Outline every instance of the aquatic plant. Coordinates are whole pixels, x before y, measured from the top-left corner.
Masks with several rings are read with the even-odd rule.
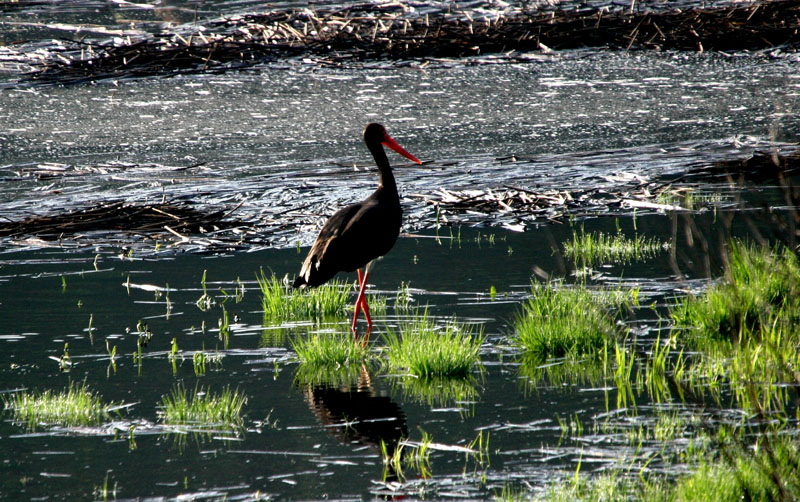
[[[292,340],[292,346],[300,360],[301,364],[310,366],[335,368],[359,365],[366,360],[369,354],[369,348],[361,343],[357,343],[352,334],[339,332],[331,333],[310,333],[305,337],[298,337]]]
[[[105,478],[102,486],[95,486],[93,493],[95,500],[101,500],[105,501],[110,500],[116,500],[117,498],[118,482],[114,482],[113,486],[109,486],[109,475],[112,470],[108,470],[105,475]]]
[[[205,375],[209,364],[213,364],[216,369],[222,368],[222,360],[224,355],[217,350],[212,353],[205,350],[205,345],[204,343],[202,349],[194,352],[192,356],[193,369],[196,376],[201,376]]]
[[[192,355],[193,366],[194,372],[196,376],[200,376],[205,375],[206,371],[206,361],[207,357],[204,351],[197,351]]]
[[[206,279],[207,275],[207,270],[204,270],[201,280],[201,286],[204,293],[197,299],[195,303],[198,308],[199,309],[204,312],[209,311],[215,302],[214,298],[208,294],[207,287]]]
[[[408,313],[412,310],[414,299],[411,293],[409,283],[402,282],[396,294],[393,306],[395,313]]]
[[[489,434],[480,431],[476,437],[465,446],[434,443],[431,435],[420,429],[422,436],[420,442],[404,439],[390,446],[381,440],[381,450],[384,466],[384,481],[389,471],[393,472],[401,480],[405,479],[404,467],[409,467],[415,470],[420,477],[427,478],[431,476],[431,468],[430,455],[433,450],[446,451],[465,454],[466,461],[471,460],[478,464],[483,466],[488,464],[489,454]]]
[[[65,342],[64,346],[63,353],[60,357],[53,356],[49,356],[49,358],[59,363],[59,369],[64,372],[69,372],[71,369],[73,364],[69,354],[69,343]]]
[[[352,284],[334,280],[314,288],[299,290],[293,289],[291,285],[280,280],[273,274],[268,278],[262,269],[257,279],[262,295],[262,305],[264,312],[264,325],[278,323],[288,320],[313,320],[317,322],[332,318],[341,318],[347,315],[349,304],[348,298],[352,288]]]
[[[755,329],[742,327],[739,334],[740,342],[736,343],[726,340],[708,340],[703,342],[701,351],[691,353],[675,362],[673,371],[675,380],[697,394],[709,394],[718,400],[726,389],[735,401],[735,406],[761,413],[768,411],[787,413],[786,406],[793,400],[789,385],[794,386],[800,381],[796,368],[800,367],[800,327],[782,322],[782,315],[780,311],[775,313],[771,324],[764,323]]]
[[[730,249],[730,255],[723,282],[712,286],[702,294],[683,298],[670,312],[677,325],[672,337],[689,350],[686,355],[681,354],[673,363],[673,379],[694,393],[710,395],[718,400],[728,390],[735,401],[735,405],[760,413],[770,409],[786,414],[785,406],[792,400],[785,385],[798,383],[796,369],[800,364],[800,292],[800,265],[796,256],[787,248],[765,248],[734,242]]]
[[[479,362],[480,356],[480,348],[484,340],[482,333],[473,335],[471,326],[459,323],[454,319],[439,327],[428,315],[427,308],[421,312],[416,312],[410,319],[400,323],[399,334],[388,327],[384,336],[386,342],[390,367],[408,372],[420,378],[446,377],[466,377]]]
[[[649,238],[638,234],[631,238],[624,236],[620,230],[615,234],[608,234],[601,232],[594,232],[586,233],[582,226],[580,232],[574,231],[572,241],[568,241],[563,244],[565,255],[577,263],[580,261],[584,267],[590,267],[599,263],[627,263],[632,261],[645,259],[669,248],[670,244],[653,237]]]
[[[109,409],[115,407],[114,403],[104,404],[99,396],[90,390],[85,382],[81,384],[71,383],[64,391],[56,392],[52,390],[38,391],[24,391],[16,392],[9,396],[1,395],[5,408],[12,412],[15,420],[25,423],[32,429],[42,425],[81,426],[98,425],[109,418]]]
[[[230,341],[231,332],[230,325],[230,317],[224,303],[220,305],[222,312],[222,317],[218,318],[219,340],[223,342],[223,348],[228,349]]]
[[[391,450],[383,440],[380,443],[384,469],[383,477],[385,481],[390,470],[401,480],[405,479],[404,467],[414,469],[419,476],[425,479],[431,477],[430,451],[430,447],[433,442],[431,435],[421,430],[422,437],[421,441],[416,443],[405,440],[398,442]]]
[[[797,500],[800,496],[800,479],[796,475],[800,459],[800,452],[795,437],[784,435],[770,438],[768,443],[758,439],[754,448],[726,447],[721,455],[702,450],[689,459],[691,472],[673,479],[669,479],[652,471],[641,470],[636,477],[631,475],[629,467],[618,467],[596,475],[580,474],[580,464],[575,473],[555,483],[544,492],[534,493],[507,485],[494,497],[495,501],[511,502],[517,501],[578,502],[613,501],[622,500],[641,502],[735,502],[743,500],[773,501],[782,500]]]
[[[552,284],[542,285],[532,284],[531,289],[532,297],[525,302],[513,322],[513,342],[525,352],[527,356],[537,358],[543,363],[548,358],[560,358],[565,357],[577,359],[590,355],[599,355],[607,339],[615,339],[624,334],[624,330],[616,323],[611,308],[626,308],[630,302],[629,297],[611,294],[607,292],[593,293],[585,287],[567,288],[559,288]]]
[[[368,304],[370,311],[371,316],[385,316],[387,312],[387,297],[384,295],[372,293],[365,293]],[[352,307],[348,306],[348,310]]]
[[[786,247],[767,248],[734,241],[730,246],[728,261],[723,282],[712,286],[701,295],[690,295],[680,300],[670,313],[677,327],[687,329],[691,342],[698,343],[710,339],[725,339],[739,342],[744,329],[754,334],[765,319],[776,319],[776,314],[780,313],[781,322],[796,324],[800,319],[800,263],[796,255]]]
[[[195,425],[231,427],[240,425],[242,421],[241,415],[242,410],[247,401],[247,397],[237,389],[233,390],[226,386],[219,394],[204,391],[202,387],[196,388],[194,392],[189,393],[182,384],[177,384],[168,395],[162,396],[161,405],[161,412],[164,423],[171,425]]]
[[[220,288],[219,289],[223,296],[223,300],[222,303],[227,303],[232,297],[237,305],[239,303],[244,299],[246,289],[244,284],[238,276],[236,280],[236,285],[233,294],[229,294],[226,289]]]

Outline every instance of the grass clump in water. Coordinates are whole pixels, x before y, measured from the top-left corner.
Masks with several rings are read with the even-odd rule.
[[[698,394],[710,394],[719,402],[724,395],[731,395],[735,407],[740,407],[760,415],[769,411],[790,414],[785,408],[793,399],[788,389],[798,385],[797,369],[800,365],[800,284],[800,264],[796,255],[787,248],[767,248],[735,242],[730,247],[729,258],[723,281],[710,287],[704,294],[683,298],[670,313],[678,329],[673,336],[689,350],[673,361],[673,379]]]
[[[349,296],[353,285],[335,280],[315,288],[303,290],[296,290],[273,275],[267,277],[262,269],[257,279],[262,295],[262,305],[264,312],[264,324],[271,324],[289,320],[304,320],[311,319],[318,322],[326,319],[346,317],[349,304]]]
[[[800,464],[800,452],[796,436],[771,434],[757,438],[754,445],[745,445],[738,439],[726,437],[729,431],[722,429],[717,440],[721,442],[722,452],[712,459],[704,459],[692,474],[679,479],[672,491],[672,500],[684,501],[735,502],[743,500],[763,501],[800,500],[800,479],[797,475]]]
[[[241,414],[243,408],[247,401],[246,396],[237,389],[233,390],[226,386],[219,394],[204,391],[200,387],[190,394],[183,385],[177,384],[169,394],[162,397],[162,412],[164,422],[171,425],[198,425],[232,427],[240,425],[242,421]]]
[[[619,337],[623,333],[610,312],[611,307],[626,308],[631,300],[614,294],[594,294],[584,287],[572,289],[558,288],[551,284],[543,286],[532,284],[532,297],[523,304],[523,308],[514,321],[514,342],[525,351],[525,355],[543,361],[548,358],[568,358],[577,359],[592,355],[599,355],[607,340]]]
[[[358,343],[350,333],[311,333],[306,337],[293,340],[292,345],[300,360],[303,365],[323,367],[345,367],[355,365],[359,365],[367,359],[370,349],[364,344]]]
[[[264,313],[264,324],[268,325],[290,320],[306,320],[310,319],[317,322],[349,316],[352,309],[352,304],[350,296],[353,291],[353,284],[336,280],[327,283],[314,288],[294,289],[288,283],[278,279],[274,274],[267,277],[262,269],[257,279],[262,295],[262,305]],[[367,298],[371,315],[383,315],[386,311],[386,297],[368,294]]]
[[[318,332],[310,333],[305,337],[297,337],[291,342],[300,362],[294,378],[295,383],[299,385],[323,385],[340,388],[348,388],[357,386],[367,370],[370,355],[368,345],[356,340],[352,334],[337,332]]]
[[[587,234],[582,226],[580,233],[573,231],[573,239],[564,243],[564,249],[566,256],[573,259],[576,263],[580,261],[587,268],[599,263],[628,263],[634,260],[641,260],[653,256],[659,252],[669,248],[669,243],[663,242],[655,238],[648,238],[637,234],[632,238],[625,237],[620,230],[614,235],[601,232],[591,232]]]
[[[762,248],[734,241],[731,246],[724,281],[711,287],[703,295],[686,297],[672,310],[671,315],[677,326],[690,328],[691,340],[722,339],[739,342],[741,333],[748,331],[758,331],[765,320],[780,318],[780,322],[795,324],[800,320],[800,264],[796,255],[788,248]]]
[[[35,391],[31,392],[24,391],[15,393],[9,397],[2,396],[5,408],[12,412],[16,420],[26,423],[32,429],[40,425],[83,426],[98,425],[110,417],[108,410],[115,405],[105,405],[100,398],[88,388],[85,382],[79,385],[72,382],[65,391],[57,392],[50,390],[42,392]]]
[[[544,493],[534,495],[507,487],[496,497],[495,501],[507,501],[590,502],[623,500],[641,502],[720,502],[798,500],[800,496],[800,478],[796,475],[800,457],[796,437],[782,436],[777,440],[773,438],[769,445],[757,444],[755,449],[726,450],[726,454],[717,459],[708,453],[703,453],[693,466],[693,472],[671,481],[657,474],[645,475],[643,470],[637,478],[619,468],[596,476],[584,476],[578,472],[553,486]]]
[[[385,335],[390,367],[406,371],[420,378],[467,378],[480,359],[479,352],[484,339],[482,333],[473,336],[471,327],[452,320],[443,327],[437,327],[425,309],[421,315],[418,311],[409,321],[400,324],[399,333],[388,328]]]
[[[789,390],[796,387],[798,380],[797,369],[800,365],[800,327],[796,324],[788,324],[782,310],[773,313],[774,318],[764,318],[757,329],[742,326],[735,340],[712,338],[701,340],[690,339],[692,344],[697,345],[700,349],[674,361],[672,370],[673,378],[697,394],[711,394],[718,403],[723,395],[728,394],[734,399],[734,405],[760,414],[772,411],[787,413],[785,407],[793,401],[793,392]]]

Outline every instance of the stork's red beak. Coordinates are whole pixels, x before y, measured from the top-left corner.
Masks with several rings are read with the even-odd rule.
[[[422,164],[422,162],[414,156],[408,152],[402,147],[392,138],[386,133],[384,133],[384,139],[382,143],[386,146],[390,148],[410,160],[418,164]]]

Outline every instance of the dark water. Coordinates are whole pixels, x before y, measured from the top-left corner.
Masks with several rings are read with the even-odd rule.
[[[597,266],[589,285],[641,287],[641,306],[632,316],[638,343],[647,348],[659,333],[651,302],[662,316],[676,295],[703,287],[722,273],[724,245],[734,236],[763,242],[790,241],[797,204],[795,179],[788,190],[773,179],[738,182],[679,179],[693,169],[750,158],[754,151],[790,150],[797,137],[798,80],[795,59],[740,55],[571,52],[546,56],[526,64],[472,64],[467,61],[400,67],[380,65],[328,71],[289,62],[247,72],[66,87],[5,89],[0,95],[0,217],[9,220],[111,200],[144,201],[179,198],[202,207],[243,205],[235,213],[261,231],[234,250],[212,253],[186,252],[167,236],[158,240],[93,233],[46,242],[22,238],[0,242],[0,391],[63,389],[71,382],[84,382],[107,402],[131,404],[113,422],[89,429],[43,425],[32,431],[5,412],[0,421],[0,498],[12,500],[115,498],[121,500],[226,499],[352,500],[404,496],[410,499],[487,499],[509,484],[541,491],[582,462],[582,473],[622,465],[643,465],[662,444],[650,439],[638,451],[623,431],[656,421],[663,407],[690,414],[678,400],[655,405],[641,389],[635,403],[618,404],[616,387],[605,382],[532,380],[510,343],[511,322],[534,282],[551,278],[577,281],[562,247],[576,229],[646,235],[672,244],[672,250],[638,263]],[[401,144],[429,165],[398,169],[408,232],[377,266],[369,282],[390,300],[387,314],[376,319],[375,349],[384,345],[379,334],[403,317],[390,306],[401,283],[411,285],[415,305],[426,306],[439,323],[453,316],[482,328],[487,338],[473,386],[454,400],[443,392],[425,398],[377,364],[360,377],[361,388],[312,388],[294,382],[298,366],[290,341],[315,329],[310,325],[264,326],[255,276],[263,268],[281,277],[297,273],[306,249],[324,216],[340,205],[367,195],[376,183],[359,133],[368,121],[381,121]],[[667,212],[618,206],[581,211],[556,219],[444,212],[451,225],[436,229],[435,210],[422,201],[440,187],[455,190],[524,186],[535,190],[632,189],[642,183],[669,183],[707,197],[696,210]],[[177,383],[217,391],[228,385],[247,394],[243,430],[233,433],[178,430],[161,424],[160,401]],[[466,447],[480,432],[490,435],[488,460],[440,447],[432,453],[430,479],[408,466],[403,480],[384,472],[379,445],[405,435],[417,442],[425,431],[439,445]],[[559,421],[576,417],[587,427],[612,422],[618,431],[564,439]],[[134,362],[137,323],[144,320],[153,334],[140,365]],[[201,349],[222,358],[197,377],[191,355]],[[230,340],[220,339],[221,292],[232,319]],[[197,307],[204,270],[209,293],[219,302],[206,312]],[[73,365],[69,373],[58,370],[66,342]],[[692,431],[665,445],[668,452],[684,448]],[[198,5],[218,13],[240,5],[223,2]],[[680,468],[655,461],[648,468],[675,474]],[[180,351],[175,370],[168,356],[174,338]],[[232,297],[239,279],[247,288],[240,303]],[[117,349],[116,366],[111,365],[105,341]],[[38,14],[74,23],[62,11]],[[522,226],[524,233],[504,230],[503,222]],[[182,23],[194,7],[181,3]]]
[[[164,497],[211,492],[234,499],[259,493],[283,499],[360,498],[385,491],[377,435],[360,431],[370,424],[355,424],[350,434],[339,434],[342,424],[329,425],[320,419],[347,394],[335,389],[315,402],[308,395],[309,389],[292,383],[296,366],[286,342],[276,344],[271,333],[261,327],[260,299],[252,279],[261,266],[282,274],[294,271],[301,259],[294,250],[277,250],[223,257],[184,256],[132,262],[103,254],[94,268],[95,255],[48,252],[6,253],[3,259],[3,388],[62,388],[70,381],[86,381],[108,401],[133,403],[120,420],[96,429],[45,427],[32,433],[6,419],[0,427],[4,449],[2,493],[23,499],[47,496],[59,499],[84,498],[108,476],[119,485],[119,498]],[[517,309],[516,301],[525,293],[535,266],[558,275],[565,263],[542,242],[545,235],[556,243],[568,238],[566,227],[552,227],[522,234],[494,232],[494,245],[477,241],[479,232],[463,229],[460,245],[420,238],[404,238],[374,272],[376,288],[390,292],[403,280],[422,291],[415,295],[416,303],[429,305],[434,315],[481,323],[488,338],[482,357],[486,370],[478,379],[474,401],[427,404],[404,392],[398,380],[373,369],[370,390],[359,393],[407,429],[417,441],[422,429],[440,443],[464,446],[481,430],[491,432],[491,464],[477,465],[459,453],[434,453],[431,480],[411,479],[398,490],[437,499],[454,493],[460,498],[484,498],[519,476],[539,485],[575,463],[581,454],[575,446],[561,444],[557,418],[578,414],[585,419],[607,412],[606,400],[616,401],[614,390],[540,384],[531,389],[522,380],[507,341],[509,320]],[[160,400],[177,381],[216,390],[228,384],[248,394],[245,416],[246,432],[235,438],[170,434],[157,424]],[[233,291],[237,277],[245,281],[248,289],[241,303],[229,302],[228,309],[239,316],[227,349],[218,338],[219,307],[204,313],[196,307],[203,269],[208,271],[209,288]],[[660,298],[670,290],[662,281],[674,281],[674,272],[663,255],[644,268],[607,270],[610,277],[648,274],[641,283],[645,294]],[[219,368],[212,365],[205,376],[195,377],[189,353],[206,348],[225,355]],[[136,347],[135,326],[144,319],[154,334],[140,369],[130,358]],[[167,356],[173,337],[187,356],[174,373]],[[60,357],[66,342],[75,367],[63,374],[48,356]],[[172,310],[168,318],[166,298],[135,287],[139,284],[168,287]],[[655,233],[670,217],[642,218],[640,232]],[[690,276],[704,276],[694,257],[678,265]],[[342,415],[358,422],[360,409],[348,398]],[[116,370],[110,368],[105,339],[119,350]],[[304,328],[287,329],[286,337],[303,336]],[[136,424],[134,444],[126,439],[130,423]],[[90,314],[93,319],[93,342],[86,332]],[[494,302],[487,297],[491,285],[500,293]],[[378,321],[379,330],[396,322],[389,318]],[[616,462],[601,455],[595,460],[602,465]],[[209,332],[198,332],[204,320]],[[480,262],[499,266],[475,267]]]
[[[460,241],[404,237],[374,271],[374,288],[390,296],[403,281],[413,287],[415,304],[429,306],[431,314],[443,320],[451,316],[482,326],[488,340],[482,350],[483,373],[476,373],[473,392],[461,401],[440,397],[422,398],[379,367],[373,368],[359,391],[339,387],[314,389],[294,382],[297,367],[288,340],[306,335],[309,327],[289,327],[280,332],[262,327],[260,297],[253,278],[262,266],[280,275],[295,272],[302,258],[295,249],[277,249],[226,256],[181,255],[131,260],[110,254],[66,253],[56,250],[5,252],[2,258],[3,326],[1,337],[3,389],[62,389],[70,382],[86,382],[108,402],[131,404],[116,421],[93,428],[41,427],[33,432],[6,416],[0,424],[0,438],[4,453],[1,493],[14,499],[70,499],[91,497],[106,480],[117,485],[118,499],[189,497],[233,500],[268,496],[281,499],[359,499],[385,495],[432,499],[485,499],[520,480],[540,490],[582,461],[584,472],[617,465],[621,457],[631,464],[664,446],[654,440],[635,452],[626,438],[599,433],[593,446],[563,440],[558,420],[577,416],[584,424],[605,423],[610,415],[621,421],[623,430],[654,419],[646,393],[639,392],[636,408],[617,407],[617,388],[584,383],[528,382],[508,339],[511,321],[538,270],[567,278],[572,267],[559,251],[559,244],[572,236],[569,225],[547,225],[524,233],[462,228]],[[722,263],[719,245],[733,235],[753,237],[752,225],[767,233],[770,215],[711,211],[698,215],[655,215],[636,218],[637,232],[671,240],[677,251],[675,260],[665,252],[642,264],[600,268],[594,284],[640,286],[643,306],[655,301],[662,309],[679,289],[698,287],[697,279],[718,276]],[[245,392],[244,429],[237,434],[175,431],[160,424],[160,401],[178,382],[214,391],[229,385]],[[414,441],[425,431],[439,444],[464,447],[481,431],[490,433],[490,457],[484,464],[457,452],[435,451],[431,462],[432,477],[424,480],[410,467],[402,484],[385,478],[378,444],[391,441],[403,430]],[[204,313],[197,307],[203,271],[207,271],[207,289],[222,303],[220,288],[233,293],[240,278],[247,288],[240,304],[230,297],[225,308],[238,317],[227,345],[219,336],[220,305]],[[223,356],[220,364],[209,364],[206,376],[195,376],[190,354],[200,349]],[[153,334],[140,366],[133,362],[138,321],[145,320]],[[654,338],[652,315],[644,306],[638,315],[643,344]],[[585,221],[586,229],[614,232],[617,221],[609,218]],[[51,357],[61,357],[66,342],[74,365],[66,374]],[[173,338],[184,355],[174,371],[168,356]],[[398,321],[390,306],[387,317],[377,319],[377,334]],[[111,366],[104,341],[117,348],[116,368]],[[619,223],[625,232],[633,233],[631,218]],[[148,286],[170,288],[158,297]],[[498,295],[491,301],[489,291],[494,285]],[[682,438],[666,448],[681,448]],[[93,335],[86,332],[92,316]],[[135,424],[133,440],[127,435]]]

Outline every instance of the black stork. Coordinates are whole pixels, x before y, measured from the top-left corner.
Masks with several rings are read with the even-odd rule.
[[[379,182],[377,190],[363,201],[343,207],[327,220],[303,263],[300,273],[292,285],[296,288],[303,286],[314,287],[325,283],[340,271],[352,272],[357,269],[359,287],[351,329],[356,335],[356,324],[360,309],[363,309],[367,324],[367,338],[372,326],[365,294],[366,283],[374,260],[386,254],[393,246],[399,234],[402,220],[402,210],[394,176],[383,147],[387,146],[417,164],[423,163],[404,149],[390,137],[382,125],[370,122],[363,131],[363,139],[374,158],[379,172]]]

